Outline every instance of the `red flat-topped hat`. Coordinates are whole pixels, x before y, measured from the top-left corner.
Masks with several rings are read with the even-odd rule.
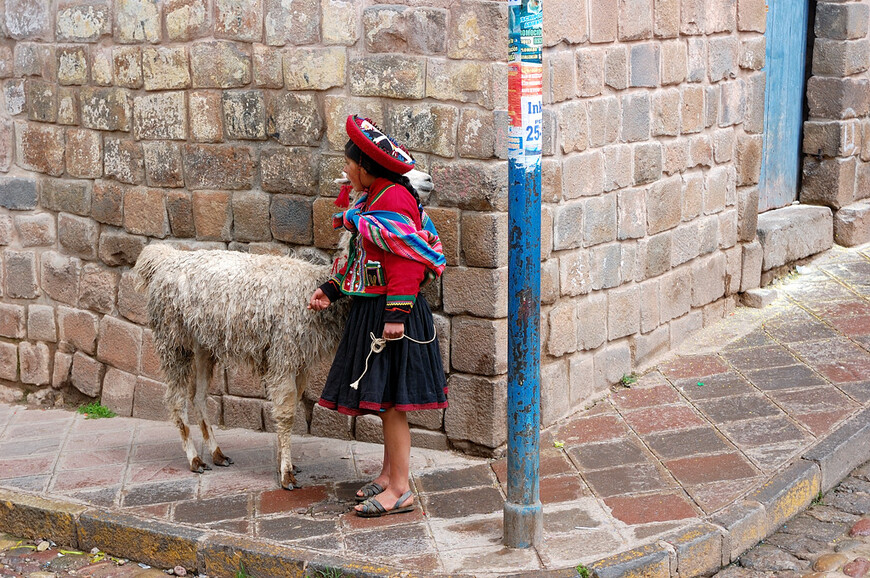
[[[415,161],[407,150],[382,131],[369,118],[361,118],[356,115],[349,115],[346,122],[346,131],[349,137],[361,150],[365,154],[378,164],[395,173],[402,175],[414,169]]]

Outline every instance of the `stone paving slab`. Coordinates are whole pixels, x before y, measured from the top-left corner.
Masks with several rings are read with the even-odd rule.
[[[273,434],[231,429],[216,432],[222,448],[236,464],[197,475],[188,471],[175,428],[165,423],[126,418],[90,420],[71,412],[0,404],[0,530],[35,538],[58,534],[78,548],[97,547],[124,556],[165,567],[181,564],[210,575],[230,575],[243,563],[256,577],[340,567],[345,575],[438,574],[562,576],[582,563],[600,577],[625,575],[684,576],[709,573],[728,563],[801,511],[870,455],[870,257],[866,249],[834,249],[778,288],[779,298],[763,310],[740,308],[728,318],[690,338],[628,388],[614,391],[607,399],[542,432],[540,497],[544,507],[544,542],[531,550],[510,550],[502,547],[502,511],[506,486],[506,461],[471,458],[447,451],[412,449],[412,478],[419,506],[413,513],[366,521],[352,514],[353,492],[379,470],[379,445],[302,436],[294,438],[294,456],[302,489],[281,491],[276,478],[276,446]],[[865,502],[831,503],[848,511],[870,510],[870,494]]]

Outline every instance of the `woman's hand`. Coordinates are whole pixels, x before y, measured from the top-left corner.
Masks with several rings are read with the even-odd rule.
[[[330,300],[322,290],[321,288],[317,288],[313,294],[309,302],[308,308],[316,311],[320,311],[327,308],[331,302]]]
[[[399,339],[403,337],[404,333],[404,323],[387,322],[389,323],[385,323],[383,333],[383,338],[388,339]]]

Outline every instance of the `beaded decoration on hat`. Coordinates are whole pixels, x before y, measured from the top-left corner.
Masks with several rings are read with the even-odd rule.
[[[397,174],[405,174],[414,168],[415,162],[409,151],[382,131],[369,118],[361,118],[356,115],[349,115],[346,122],[346,130],[349,137],[363,152],[376,163]]]

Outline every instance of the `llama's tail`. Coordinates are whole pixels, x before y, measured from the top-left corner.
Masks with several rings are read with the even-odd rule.
[[[137,290],[143,290],[147,287],[157,270],[163,262],[178,251],[167,244],[156,243],[147,245],[140,254],[133,269],[134,272],[138,274]]]

